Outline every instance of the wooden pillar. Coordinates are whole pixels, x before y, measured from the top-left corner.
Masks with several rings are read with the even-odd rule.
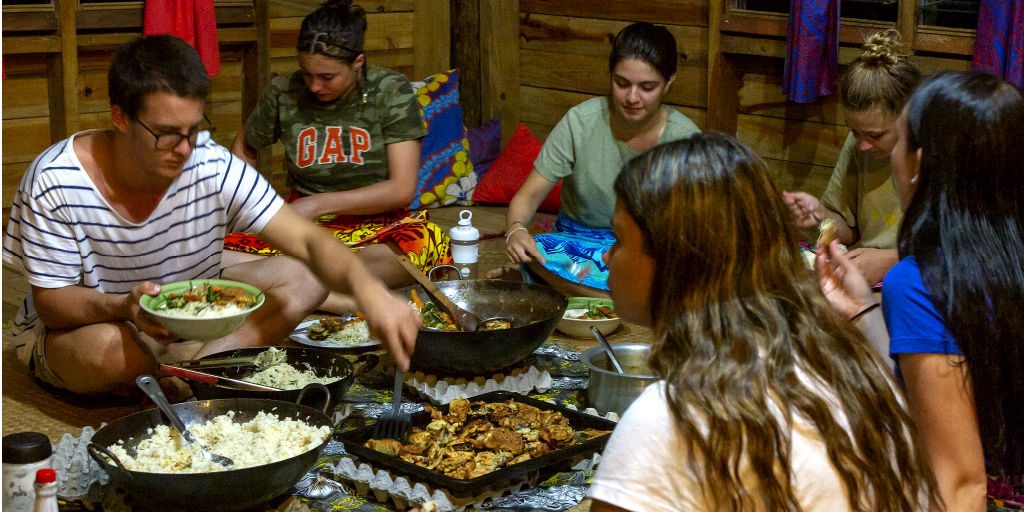
[[[269,82],[270,78],[270,45],[269,0],[253,0],[255,40],[243,45],[242,54],[242,77],[241,116],[242,124],[239,129],[244,131],[244,124],[254,109],[262,92]],[[268,177],[271,175],[270,163],[272,151],[268,148],[258,152],[257,159],[257,168]]]
[[[460,101],[466,126],[479,126],[484,120],[481,111],[482,79],[480,53],[480,0],[458,0],[451,3],[451,18],[452,22],[451,45],[452,66],[461,68],[460,85]]]
[[[481,114],[484,119],[497,118],[501,125],[502,142],[506,144],[519,122],[519,0],[480,0],[480,53],[482,89],[481,93]]]
[[[77,25],[76,18],[78,4],[77,0],[54,0],[57,16],[57,32],[59,40],[59,53],[47,55],[47,76],[51,142],[55,142],[64,138],[77,131],[79,126],[77,83],[78,73]]]
[[[736,135],[738,123],[739,90],[742,84],[742,75],[733,58],[722,51],[720,23],[725,9],[725,0],[709,0],[708,51],[707,123],[706,130],[710,131],[714,130]]]
[[[451,34],[451,27],[450,8],[448,0],[414,0],[414,12],[413,31],[415,39],[414,44],[414,76],[418,79],[450,69],[451,55],[451,42],[449,37],[430,38],[424,41],[419,40],[419,35],[432,34]]]

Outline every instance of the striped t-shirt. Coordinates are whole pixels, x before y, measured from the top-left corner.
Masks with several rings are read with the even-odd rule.
[[[31,285],[45,289],[77,285],[109,294],[128,294],[137,285],[149,280],[158,283],[218,276],[225,233],[236,231],[260,232],[284,202],[258,172],[209,138],[209,132],[201,132],[195,150],[148,219],[138,223],[128,221],[113,209],[100,193],[73,150],[74,135],[48,148],[29,166],[14,197],[9,224],[3,244],[3,258],[6,263],[23,268]],[[16,322],[15,330],[30,328],[37,317],[29,293]]]

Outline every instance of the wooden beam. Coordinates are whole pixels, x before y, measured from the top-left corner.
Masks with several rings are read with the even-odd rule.
[[[3,37],[3,55],[18,54],[47,53],[56,53],[60,52],[61,44],[59,37],[55,35],[48,35],[44,36],[7,36]]]
[[[742,77],[740,71],[733,65],[728,55],[722,52],[720,27],[724,9],[724,2],[720,0],[711,0],[709,14],[707,96],[707,130],[714,130],[736,135],[739,100],[739,92],[742,85]]]
[[[480,51],[482,90],[481,109],[482,116],[487,119],[497,118],[501,125],[502,142],[506,143],[518,126],[519,118],[519,0],[480,0]]]
[[[451,3],[451,15],[452,25],[451,44],[452,66],[463,69],[460,78],[460,103],[462,107],[464,123],[468,126],[479,126],[484,120],[481,113],[481,77],[480,44],[474,44],[480,40],[480,0],[459,0]]]
[[[259,98],[270,79],[270,27],[269,18],[270,0],[254,0],[253,5],[256,23],[252,30],[253,42],[242,46],[242,68],[241,125],[244,130],[244,124],[255,107]],[[272,171],[269,165],[271,155],[269,150],[265,149],[257,153],[257,168],[267,176],[271,175]]]
[[[54,0],[57,14],[60,53],[47,55],[47,69],[48,82],[51,142],[55,142],[64,138],[77,131],[79,124],[77,84],[78,72],[78,50],[76,36],[76,12],[79,3],[75,0]]]
[[[450,69],[451,55],[451,23],[449,2],[436,0],[415,0],[414,5],[413,33],[414,37],[414,74],[419,79]]]

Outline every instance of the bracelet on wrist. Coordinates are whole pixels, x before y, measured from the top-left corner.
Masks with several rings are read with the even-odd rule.
[[[516,232],[522,230],[522,231],[526,231],[528,234],[528,231],[526,227],[520,226],[521,227],[517,227],[510,230],[506,233],[506,245],[507,245],[512,235]]]
[[[506,228],[506,233],[513,229],[513,227],[517,225],[517,224],[523,227],[525,227],[525,223],[521,221],[512,221]]]
[[[850,322],[856,322],[860,318],[880,306],[880,304],[876,302],[872,302],[872,303],[866,306],[850,318]]]

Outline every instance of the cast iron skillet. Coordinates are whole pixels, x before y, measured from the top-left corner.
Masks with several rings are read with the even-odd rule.
[[[326,385],[330,392],[327,411],[331,411],[343,398],[354,379],[353,364],[337,351],[307,347],[274,347],[286,353],[286,362],[299,369],[306,370],[308,365],[318,376],[331,376],[340,377],[338,381]],[[224,398],[255,398],[280,400],[294,403],[298,398],[301,390],[264,391],[244,390],[192,381],[188,381],[196,397],[201,400]],[[232,366],[234,367],[200,369],[207,373],[239,379],[255,371],[254,366]],[[216,359],[228,357],[252,357],[271,347],[252,347],[211,354],[200,359]]]
[[[504,280],[465,280],[437,282],[439,289],[459,306],[472,312],[481,318],[506,317],[512,319],[512,328],[504,330],[468,332],[455,332],[420,329],[411,363],[412,369],[435,375],[473,376],[490,374],[523,361],[550,336],[567,307],[567,298],[549,287]],[[414,288],[424,301],[429,301],[429,294],[419,285],[399,290],[406,298]]]
[[[320,454],[337,428],[323,410],[319,410],[299,404],[267,399],[234,398],[228,399],[185,402],[171,405],[187,426],[198,424],[231,411],[235,412],[234,421],[238,423],[252,420],[259,411],[273,412],[282,418],[299,419],[315,427],[328,426],[333,432],[317,447],[290,458],[265,465],[219,472],[184,474],[152,473],[126,470],[107,447],[123,439],[125,450],[132,454],[140,441],[148,436],[148,430],[162,424],[169,425],[169,421],[155,408],[126,416],[100,428],[94,435],[88,446],[89,453],[110,476],[112,481],[143,504],[155,510],[167,511],[174,510],[243,510],[266,502],[286,492],[314,466]]]

